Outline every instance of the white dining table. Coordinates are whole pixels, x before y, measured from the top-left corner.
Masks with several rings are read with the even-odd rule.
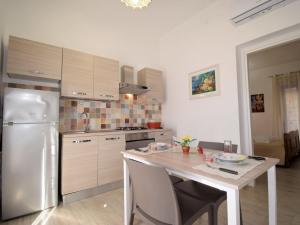
[[[252,183],[258,177],[267,172],[268,178],[268,191],[269,225],[277,225],[277,205],[276,182],[276,165],[279,161],[278,159],[268,158],[257,166],[238,179],[234,179],[226,178],[222,176],[202,171],[193,167],[206,163],[202,156],[196,152],[193,152],[188,154],[184,154],[178,151],[165,151],[165,152],[143,155],[138,152],[128,151],[122,152],[124,158],[132,159],[149,165],[155,165],[163,167],[171,174],[199,182],[226,192],[227,194],[227,211],[228,225],[240,225],[240,200],[239,193],[242,188]],[[124,183],[124,224],[129,225],[130,214],[132,205],[129,178],[129,173],[125,159],[123,161]]]

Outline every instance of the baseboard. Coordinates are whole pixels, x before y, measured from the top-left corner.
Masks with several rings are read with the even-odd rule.
[[[121,180],[119,181],[107,184],[90,189],[85,190],[69,194],[65,195],[62,196],[63,205],[64,204],[68,204],[73,202],[82,200],[88,198],[96,196],[103,193],[118,189],[123,187],[123,180]]]

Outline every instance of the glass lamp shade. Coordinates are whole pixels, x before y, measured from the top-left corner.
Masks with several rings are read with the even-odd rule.
[[[127,7],[128,6],[134,8],[134,9],[139,8],[143,8],[148,6],[151,2],[151,0],[121,0],[121,2],[125,3]]]

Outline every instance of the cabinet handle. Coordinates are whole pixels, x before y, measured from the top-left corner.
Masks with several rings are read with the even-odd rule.
[[[28,72],[30,73],[42,75],[47,75],[47,74],[38,70],[29,70]]]
[[[115,97],[113,95],[109,95],[99,94],[100,97],[113,98]]]
[[[121,137],[117,137],[113,138],[106,138],[104,139],[108,141],[111,140],[119,140],[120,138]]]
[[[84,95],[84,96],[88,94],[84,92],[79,92],[73,91],[72,94],[75,95]]]
[[[85,139],[87,140],[74,140],[73,143],[84,143],[91,142],[91,140],[89,139]]]

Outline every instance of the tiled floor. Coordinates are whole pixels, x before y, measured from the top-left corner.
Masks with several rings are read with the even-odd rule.
[[[61,205],[56,208],[43,213],[40,213],[1,223],[3,225],[119,225],[123,224],[123,191],[121,189],[103,194],[96,197],[73,203],[65,206]],[[300,158],[289,169],[283,168],[277,168],[278,200],[278,225],[300,225]],[[255,188],[248,187],[241,191],[241,196],[243,215],[245,225],[267,225],[268,223],[266,175],[258,178]],[[219,212],[219,224],[223,225],[227,224],[226,209],[226,203],[223,203]],[[207,225],[207,216],[205,215],[194,224],[200,225]],[[135,221],[135,225],[141,225],[140,221]]]

